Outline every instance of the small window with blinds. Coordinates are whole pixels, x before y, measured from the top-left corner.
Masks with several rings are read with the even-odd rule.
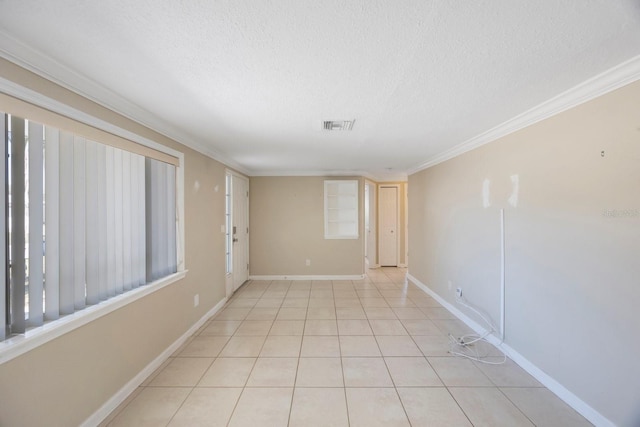
[[[112,143],[102,143],[83,135],[40,123],[36,120],[1,112],[0,134],[4,140],[5,162],[0,162],[0,198],[5,201],[5,211],[0,216],[0,229],[7,238],[0,246],[0,266],[5,276],[5,291],[0,292],[0,339],[4,339],[108,300],[176,273],[178,265],[176,190],[176,165],[160,156],[145,155],[145,150],[129,150]]]

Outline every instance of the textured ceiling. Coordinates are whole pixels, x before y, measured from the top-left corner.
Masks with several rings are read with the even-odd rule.
[[[446,151],[627,60],[640,55],[640,5],[636,0],[548,0],[438,1],[416,0],[273,0],[269,1],[159,0],[0,0],[0,55],[36,71],[161,132],[252,174],[362,173],[380,179],[398,177]],[[321,120],[356,119],[352,132],[321,131]]]

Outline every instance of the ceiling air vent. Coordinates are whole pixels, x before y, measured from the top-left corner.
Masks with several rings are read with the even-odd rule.
[[[323,129],[330,131],[351,131],[355,120],[334,120],[332,121],[323,121]]]

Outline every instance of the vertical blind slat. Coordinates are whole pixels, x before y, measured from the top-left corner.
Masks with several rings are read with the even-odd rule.
[[[162,273],[162,265],[163,259],[161,251],[157,249],[163,244],[162,241],[161,225],[162,219],[160,209],[162,202],[162,193],[163,191],[160,172],[161,165],[157,162],[151,161],[153,166],[152,170],[153,172],[152,185],[154,196],[152,206],[152,217],[154,240],[154,244],[152,248],[153,254],[153,261],[154,265],[153,280],[157,279]]]
[[[59,244],[60,240],[59,227],[59,173],[60,169],[59,146],[59,130],[46,126],[45,131],[45,228],[46,236],[45,249],[45,321],[59,318],[59,276],[60,272],[59,263]]]
[[[29,121],[28,161],[29,165],[28,179],[29,185],[29,235],[28,239],[29,245],[28,255],[29,259],[29,306],[28,325],[33,326],[39,326],[43,324],[43,255],[43,166],[43,125]]]
[[[142,156],[138,156],[138,191],[139,191],[137,203],[138,203],[138,220],[140,225],[139,229],[138,242],[139,250],[138,279],[140,284],[144,284],[147,282],[146,277],[146,252],[145,248],[146,242],[145,211],[145,158]]]
[[[114,220],[115,228],[115,266],[116,294],[121,294],[123,291],[124,279],[123,238],[124,240],[123,225],[123,206],[122,208],[123,178],[122,174],[123,166],[123,151],[119,150],[114,150],[114,190],[115,194],[114,203],[114,210],[115,216]]]
[[[122,168],[123,176],[122,201],[123,223],[123,270],[124,290],[130,290],[132,282],[131,275],[131,199],[130,195],[131,185],[131,154],[123,151],[123,164]]]
[[[149,282],[153,281],[153,261],[151,248],[153,243],[153,231],[152,216],[151,212],[153,211],[153,194],[151,189],[152,167],[151,160],[147,158],[145,161],[145,203],[148,208],[145,212],[145,260],[146,258],[145,267],[145,271],[147,279]]]
[[[167,176],[165,165],[158,163],[158,176],[159,198],[158,202],[159,224],[159,260],[160,263],[157,275],[159,277],[168,273],[168,263],[169,255],[166,249],[168,242],[168,234],[163,231],[168,221],[168,215],[164,208],[167,204],[168,195]]]
[[[0,216],[0,236],[1,241],[0,248],[0,265],[2,277],[0,280],[0,284],[2,284],[2,289],[0,289],[0,340],[5,339],[7,325],[6,318],[7,314],[6,309],[6,292],[7,286],[6,271],[6,244],[5,240],[6,232],[6,208]],[[3,141],[2,156],[0,160],[0,197],[6,204],[6,165],[8,141],[7,140],[7,115],[4,113],[0,113],[1,118],[0,123],[0,137]]]
[[[157,225],[156,221],[157,211],[157,196],[158,190],[156,185],[153,185],[156,175],[156,164],[152,160],[147,158],[145,161],[146,165],[145,172],[145,194],[146,204],[148,208],[145,214],[146,218],[145,222],[146,226],[146,273],[148,282],[156,279],[156,270],[158,262],[157,257],[158,253],[152,249],[157,245]]]
[[[107,145],[106,150],[105,166],[106,172],[106,207],[107,259],[107,293],[109,297],[116,295],[116,277],[115,266],[116,262],[115,241],[115,188],[114,163],[115,149]]]
[[[66,132],[59,132],[59,186],[60,190],[59,214],[59,305],[55,319],[61,314],[73,313],[74,307],[74,217],[75,212],[74,205],[74,197],[75,189],[74,180],[75,176],[74,171],[75,160],[73,135]]]
[[[99,231],[98,212],[99,208],[98,203],[98,173],[97,175],[98,165],[97,144],[90,141],[86,141],[85,148],[85,166],[86,170],[85,203],[85,232],[86,276],[86,303],[90,306],[99,302]]]
[[[167,215],[167,223],[165,228],[168,235],[167,249],[168,251],[168,269],[167,274],[171,274],[177,270],[176,236],[176,204],[175,202],[176,196],[175,167],[165,163],[165,167],[167,175],[167,187],[168,195],[166,207],[163,209]]]
[[[131,244],[131,287],[135,288],[139,286],[138,273],[138,265],[139,261],[138,252],[138,241],[137,237],[139,224],[137,219],[138,217],[137,213],[138,181],[137,183],[138,175],[137,170],[138,168],[137,155],[132,154],[130,160],[131,185],[130,186],[130,206],[131,234],[128,236]]]
[[[106,194],[107,190],[106,175],[106,146],[103,144],[97,144],[97,152],[98,196],[98,256],[99,300],[106,300],[108,296],[107,273],[107,215]]]
[[[85,200],[86,194],[86,146],[84,138],[74,137],[74,197],[73,201],[74,211],[74,228],[73,232],[74,248],[74,273],[73,277],[74,281],[74,303],[75,309],[85,308],[86,302],[86,204]],[[61,306],[61,314],[71,314],[74,310],[69,311],[63,311]]]
[[[25,120],[15,116],[11,116],[11,149],[10,156],[11,178],[11,263],[11,333],[23,333],[25,329],[25,283],[26,279],[25,244],[25,150],[26,146],[25,135]]]

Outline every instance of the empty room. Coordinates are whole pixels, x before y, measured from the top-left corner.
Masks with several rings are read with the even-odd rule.
[[[5,161],[0,163],[0,197],[6,205],[0,219],[0,268],[5,272],[0,293],[0,426],[283,426],[550,426],[640,427],[640,341],[638,311],[640,292],[640,5],[636,0],[488,1],[293,0],[253,1],[0,0],[0,125]]]

